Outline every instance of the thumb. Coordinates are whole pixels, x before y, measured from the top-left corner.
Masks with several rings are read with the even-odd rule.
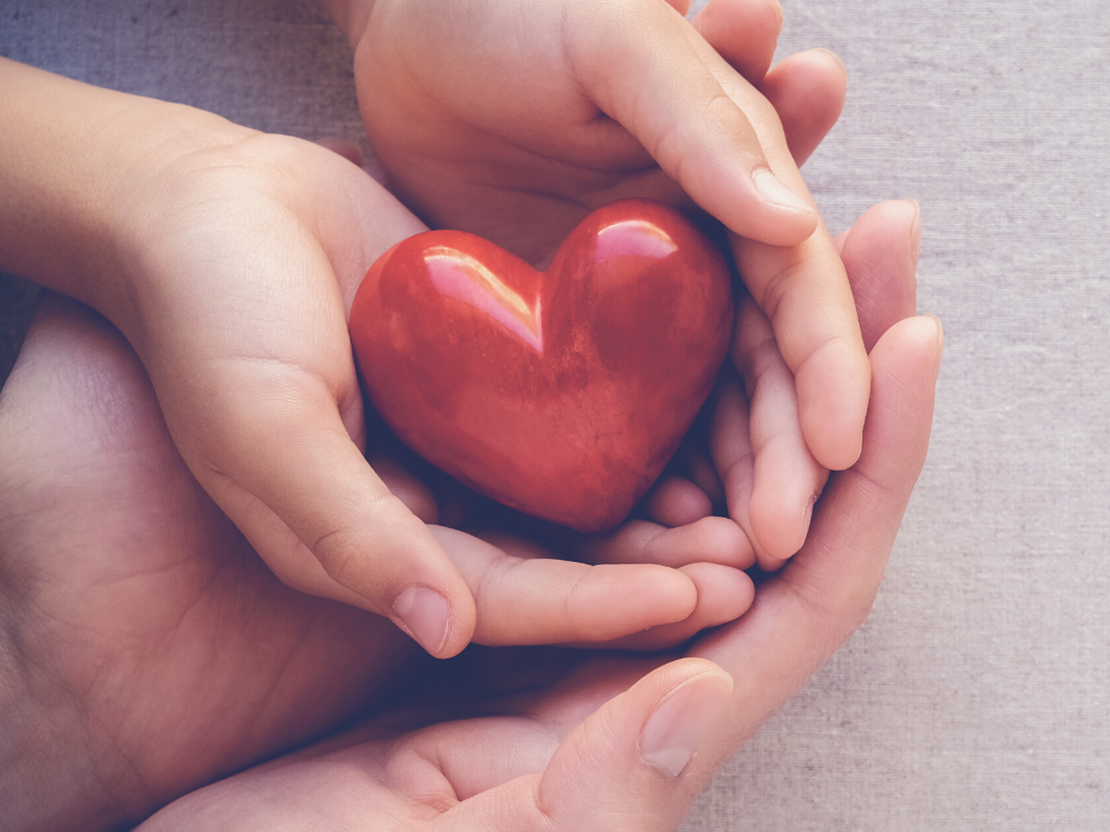
[[[706,43],[673,7],[655,2],[601,4],[585,25],[567,27],[565,48],[577,80],[600,109],[627,129],[694,201],[740,236],[777,246],[794,245],[808,238],[818,226],[814,206],[778,178],[764,152],[760,136],[786,147],[780,124],[767,104],[755,125],[723,88],[713,72],[736,74]],[[777,153],[780,167],[789,154]]]
[[[715,729],[733,689],[732,678],[714,664],[704,660],[683,659],[666,665],[650,673],[624,693],[608,701],[564,739],[546,767],[534,792],[534,810],[547,819],[546,829],[573,832],[596,832],[672,830],[677,827],[697,794],[703,781],[685,777],[686,766]],[[527,823],[516,828],[534,828]]]
[[[258,381],[259,367],[252,367],[253,379],[211,406],[218,411],[211,423],[220,426],[219,436],[207,436],[204,465],[192,466],[202,483],[279,578],[300,591],[352,604],[391,618],[429,652],[439,658],[456,654],[469,642],[475,626],[475,605],[466,583],[430,531],[376,475],[346,431],[334,398],[320,380],[283,368],[270,368],[270,378]]]

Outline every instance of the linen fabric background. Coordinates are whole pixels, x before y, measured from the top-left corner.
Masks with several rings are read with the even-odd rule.
[[[947,335],[932,444],[871,618],[838,655],[725,766],[686,818],[684,832],[731,830],[1059,830],[1101,832],[1110,829],[1110,291],[1110,9],[1105,0],[931,0],[782,0],[786,21],[777,56],[820,45],[836,51],[848,64],[849,92],[843,118],[804,170],[830,228],[841,231],[878,200],[914,196],[923,207],[924,227],[918,276],[920,309],[940,315]],[[303,0],[0,0],[0,54],[85,81],[207,108],[251,127],[314,139],[361,136],[347,44],[320,10]],[[0,280],[0,369],[5,375],[35,287],[8,276]]]

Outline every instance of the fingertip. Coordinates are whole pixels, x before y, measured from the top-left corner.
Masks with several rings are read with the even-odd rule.
[[[459,652],[451,649],[451,609],[446,597],[435,590],[425,586],[413,586],[401,592],[394,601],[392,608],[395,622],[431,655],[444,658]]]
[[[814,353],[798,372],[796,377],[799,405],[799,414],[803,436],[810,451],[819,464],[831,470],[844,470],[855,464],[862,448],[863,430],[870,396],[871,378],[870,364],[860,348],[861,360],[857,360],[856,350],[844,345],[837,349],[830,344],[827,348]],[[831,384],[829,379],[840,379],[839,383]]]
[[[645,564],[636,568],[651,571],[644,574],[645,592],[636,594],[634,583],[629,588],[633,597],[649,598],[648,590],[656,596],[661,621],[663,609],[669,611],[668,617],[671,622],[685,620],[698,606],[698,588],[688,575],[684,574],[682,570],[649,564]]]
[[[692,563],[680,569],[692,581],[698,592],[696,615],[700,629],[717,626],[735,620],[747,612],[754,600],[755,588],[751,578],[747,573],[739,569],[714,563]]]
[[[851,417],[827,420],[822,418],[806,418],[803,414],[802,421],[803,434],[815,458],[824,466],[833,471],[841,471],[850,468],[858,461],[862,448],[863,436],[861,420]]]
[[[847,75],[845,65],[835,53],[825,49],[814,49],[786,57],[768,72],[759,88],[773,105],[780,118],[789,149],[796,164],[800,166],[805,162],[836,123],[842,111],[846,95]]]
[[[887,352],[897,349],[915,358],[921,367],[921,371],[929,374],[928,382],[935,383],[943,354],[944,340],[943,324],[935,314],[926,313],[899,321],[881,341]]]
[[[699,612],[699,587],[691,577],[682,570],[644,564],[640,565],[604,565],[592,567],[588,578],[579,581],[562,606],[562,612],[568,618],[561,642],[585,645],[607,642],[623,644],[628,638],[634,642],[642,634],[681,625]]]
[[[920,205],[917,200],[911,197],[904,200],[913,207],[914,216],[911,222],[910,240],[911,244],[911,260],[915,270],[919,260],[922,228],[922,214]]]
[[[812,494],[806,499],[789,498],[785,500],[778,494],[771,494],[757,489],[753,496],[749,512],[751,526],[757,541],[758,563],[763,570],[772,571],[778,568],[801,548],[805,541],[810,525],[816,494]]]
[[[708,562],[738,569],[748,568],[755,563],[755,555],[747,536],[739,525],[728,517],[708,516],[688,525],[666,530],[650,539],[645,546],[645,558],[651,562],[677,567],[699,562]]]
[[[913,200],[891,200],[873,206],[863,213],[846,235],[839,251],[851,288],[865,350],[870,352],[878,340],[892,325],[916,313],[916,267],[921,236],[921,217],[919,208]]]
[[[813,217],[814,227],[806,236],[812,233],[816,226],[815,212],[811,206],[788,187],[768,168],[763,168],[753,171],[753,177],[756,187],[762,198],[776,207],[789,211],[807,215]]]
[[[777,247],[791,247],[802,243],[813,235],[819,225],[819,217],[814,207],[785,184],[765,164],[756,164],[750,175],[751,190],[750,201],[736,198],[745,187],[740,182],[725,202],[715,206],[707,199],[701,204],[740,237]],[[722,180],[718,180],[715,187],[720,190]],[[724,196],[723,189],[716,196]]]
[[[645,501],[644,510],[647,516],[656,523],[673,528],[690,524],[713,514],[712,502],[707,494],[690,480],[679,476],[664,478],[654,486]]]

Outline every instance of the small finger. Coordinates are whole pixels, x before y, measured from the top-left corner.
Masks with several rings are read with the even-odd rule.
[[[804,164],[835,124],[841,113],[845,99],[847,79],[845,66],[838,56],[828,50],[815,49],[789,56],[773,67],[757,85],[774,107],[779,116],[790,152],[799,167]]]
[[[614,564],[590,565],[553,558],[536,544],[502,535],[490,535],[486,541],[449,528],[433,527],[436,534],[469,584],[478,610],[474,641],[488,645],[510,645],[607,642],[654,626],[686,620],[696,607],[698,598],[696,585],[683,572],[653,564]]]
[[[813,506],[829,473],[814,458],[807,447],[800,424],[793,376],[780,355],[770,324],[754,302],[746,298],[739,310],[731,356],[745,384],[750,412],[749,440],[754,457],[750,501],[747,510],[755,550],[764,569],[775,568],[801,548],[808,530]],[[744,507],[730,502],[730,514],[741,515]]]
[[[729,518],[708,516],[687,525],[669,528],[644,520],[630,520],[608,535],[584,539],[573,551],[576,556],[591,563],[602,564],[656,564],[674,568],[700,562],[720,564],[738,569],[750,568],[756,562],[753,550],[743,529]]]

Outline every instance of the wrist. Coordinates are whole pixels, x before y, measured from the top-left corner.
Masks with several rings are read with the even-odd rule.
[[[80,300],[114,319],[115,307],[127,298],[126,278],[133,226],[153,200],[165,199],[155,185],[159,170],[175,157],[253,134],[216,116],[191,108],[98,88],[0,58],[0,121],[19,128],[0,132],[0,213],[0,270],[16,273]]]

